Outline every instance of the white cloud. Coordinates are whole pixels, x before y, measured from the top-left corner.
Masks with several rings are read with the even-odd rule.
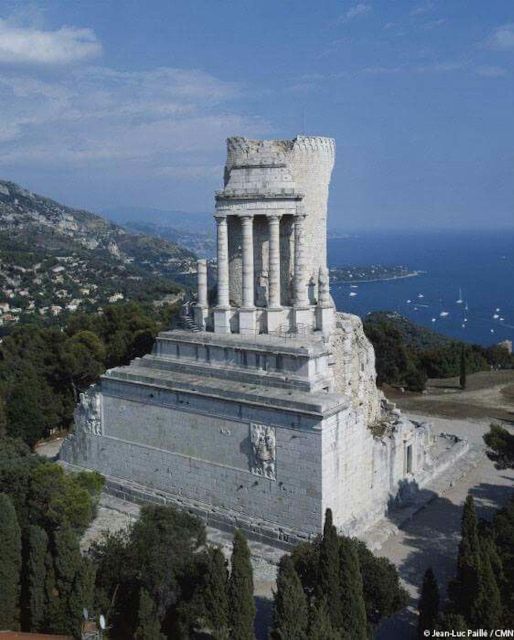
[[[0,63],[48,65],[61,65],[80,61],[98,56],[102,53],[102,46],[91,29],[64,26],[56,31],[46,31],[30,27],[23,27],[12,25],[7,21],[0,19]]]
[[[410,11],[410,15],[413,16],[423,15],[432,11],[434,7],[432,2],[428,2],[415,8]]]
[[[485,66],[480,66],[475,69],[477,74],[485,77],[494,78],[502,77],[508,74],[507,73],[506,69],[500,67],[484,65]]]
[[[127,72],[101,67],[73,68],[57,79],[44,81],[30,76],[13,73],[0,75],[0,123],[5,123],[0,128],[0,166],[15,166],[49,168],[60,170],[75,169],[92,171],[104,168],[120,174],[137,171],[140,175],[167,175],[192,179],[211,173],[206,169],[213,158],[208,155],[222,153],[224,137],[235,134],[260,135],[269,131],[269,125],[258,118],[242,115],[229,104],[241,94],[239,88],[202,71],[172,68],[160,68],[148,71]]]
[[[349,21],[367,14],[372,11],[371,5],[364,3],[358,3],[352,7],[351,6],[341,19],[345,22]]]
[[[514,23],[509,23],[496,28],[489,40],[489,47],[500,50],[507,50],[514,49]]]

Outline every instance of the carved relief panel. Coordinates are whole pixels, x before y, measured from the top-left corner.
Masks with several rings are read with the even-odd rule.
[[[276,439],[275,428],[267,425],[251,423],[250,428],[251,456],[250,465],[253,474],[273,480],[276,480]]]

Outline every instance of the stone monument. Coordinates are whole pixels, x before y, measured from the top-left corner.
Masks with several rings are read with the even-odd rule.
[[[335,156],[335,142],[330,138],[299,136],[292,140],[257,141],[239,137],[229,138],[223,189],[216,193],[215,219],[217,227],[217,279],[216,304],[208,305],[206,260],[198,260],[198,295],[185,327],[160,333],[151,354],[104,373],[100,382],[83,395],[76,412],[75,432],[64,443],[60,458],[69,465],[97,470],[106,476],[108,489],[132,499],[175,503],[201,516],[216,527],[242,527],[252,536],[289,544],[321,533],[325,509],[331,507],[335,523],[343,533],[357,534],[383,516],[389,505],[416,489],[434,471],[429,452],[432,439],[429,426],[408,421],[377,389],[373,348],[365,336],[360,318],[336,311],[330,292],[326,253],[326,229],[328,189]]]

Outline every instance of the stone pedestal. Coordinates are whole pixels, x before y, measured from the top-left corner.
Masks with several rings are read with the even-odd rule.
[[[239,333],[243,335],[256,335],[256,311],[254,308],[250,308],[246,309],[242,308],[239,311]]]
[[[281,324],[283,323],[284,313],[282,309],[278,308],[273,309],[269,307],[266,311],[267,332],[275,334],[279,332]]]
[[[294,324],[295,328],[298,333],[307,332],[311,332],[313,328],[314,317],[313,316],[313,308],[309,306],[304,307],[296,307],[293,309],[294,317]]]
[[[231,313],[230,308],[214,308],[214,333],[231,333],[230,321]]]
[[[315,311],[316,315],[316,328],[324,334],[322,335],[329,336],[333,332],[335,325],[335,311],[333,307],[329,306],[318,306]]]

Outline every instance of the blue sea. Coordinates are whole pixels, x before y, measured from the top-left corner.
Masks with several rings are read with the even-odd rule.
[[[418,276],[386,281],[362,283],[352,289],[349,284],[332,284],[332,294],[338,310],[354,313],[364,318],[369,312],[381,310],[396,311],[418,324],[455,338],[483,345],[490,345],[505,339],[514,340],[514,230],[498,232],[481,231],[395,232],[365,232],[351,234],[347,237],[330,239],[328,243],[328,260],[330,266],[367,266],[374,264],[389,266],[405,265],[409,270],[424,272]]]

